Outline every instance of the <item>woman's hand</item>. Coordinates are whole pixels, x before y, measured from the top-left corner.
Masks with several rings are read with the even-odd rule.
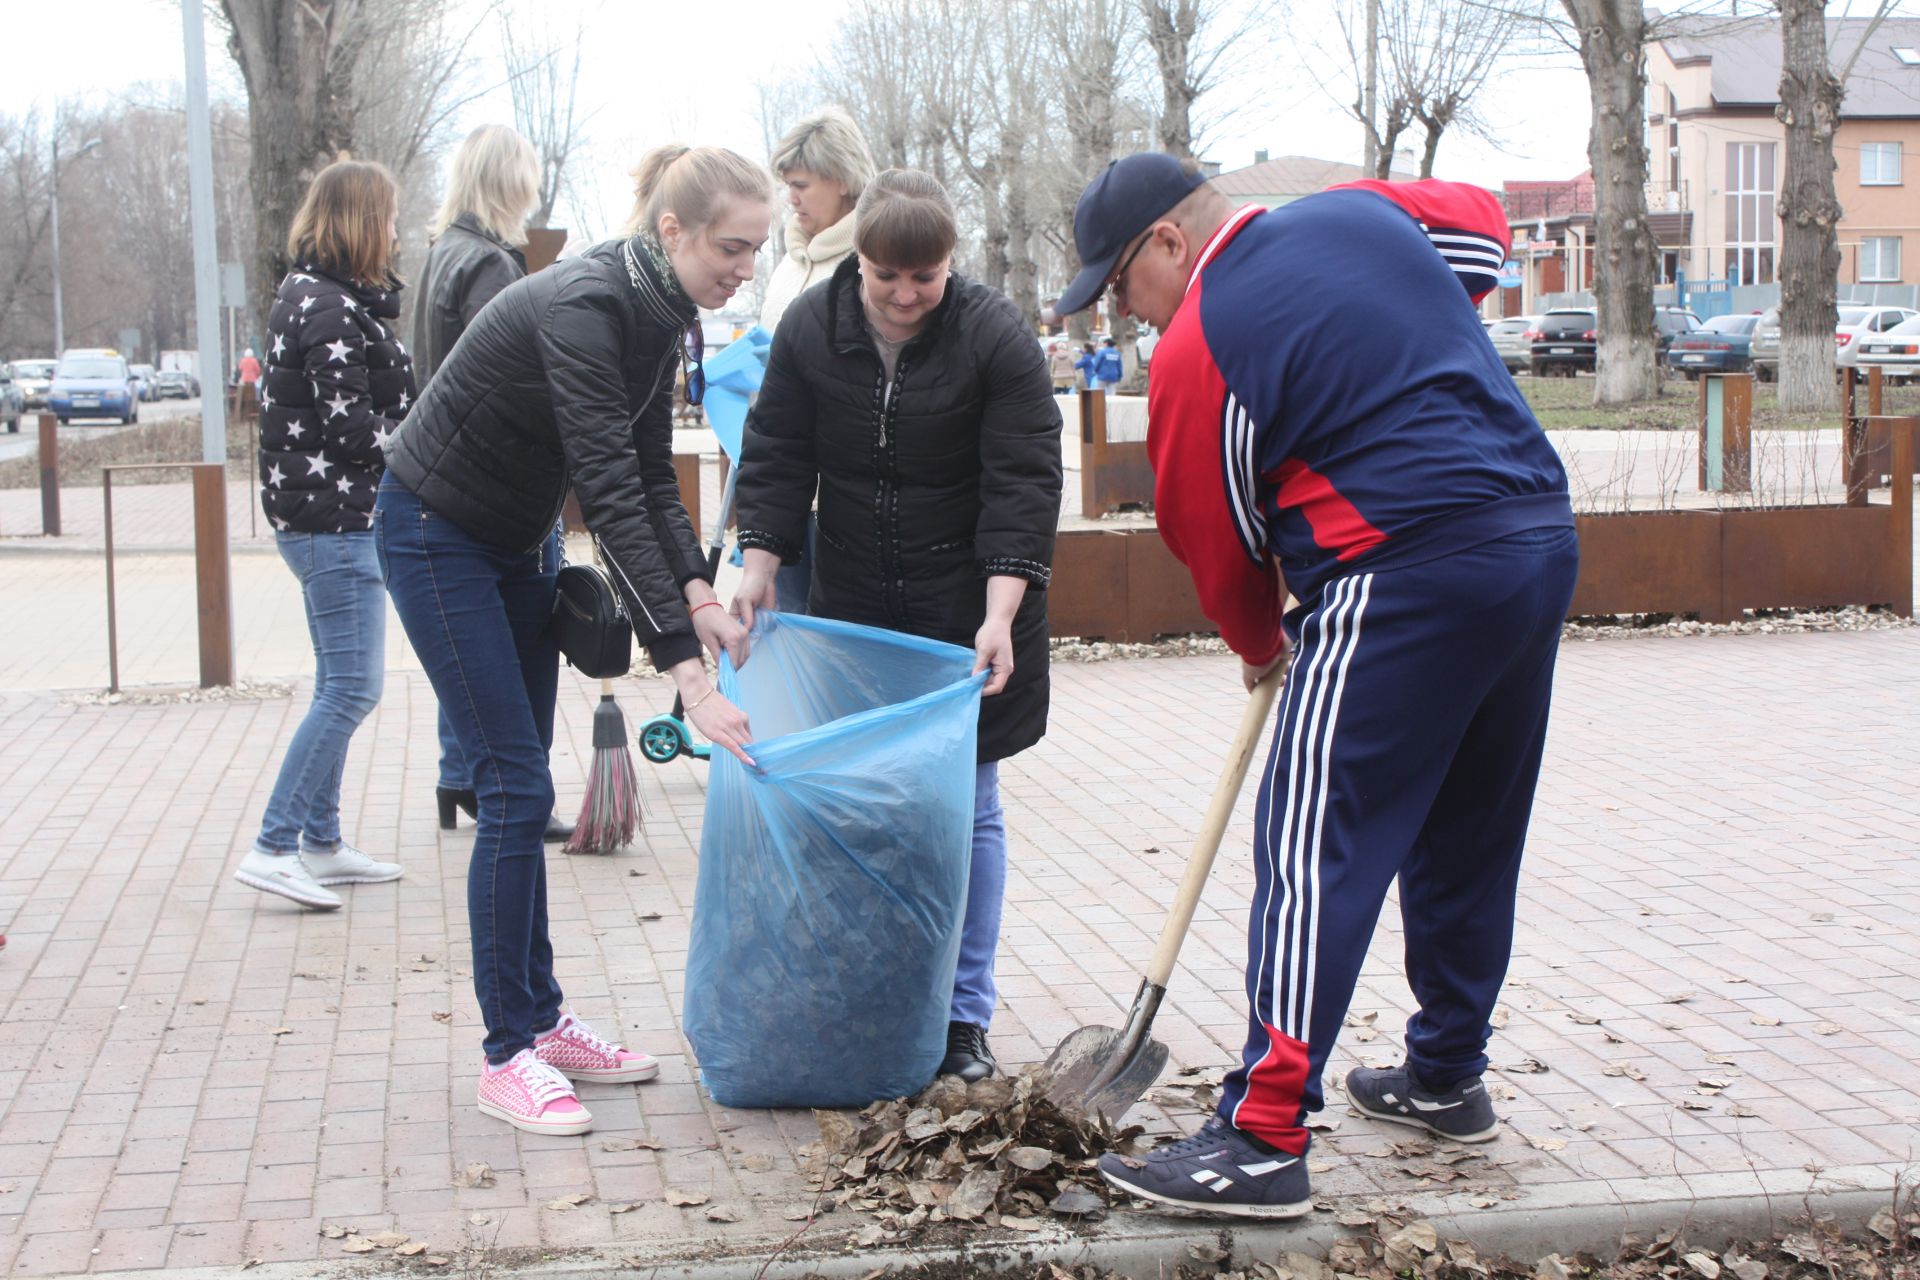
[[[670,671],[680,694],[686,718],[713,744],[728,751],[749,767],[755,767],[755,762],[742,748],[752,741],[750,724],[746,714],[717,690],[707,678],[703,662],[698,658],[691,658],[673,666]],[[709,614],[720,610],[703,610]]]
[[[716,599],[702,606],[696,606],[691,616],[696,635],[702,644],[717,661],[723,650],[731,656],[736,669],[742,667],[748,659],[750,646],[747,628],[722,608]]]
[[[773,552],[751,547],[743,552],[745,574],[733,600],[730,611],[744,627],[752,628],[756,611],[760,609],[777,610],[776,574],[781,566],[780,557]]]
[[[1014,653],[1011,635],[1011,620],[989,616],[976,635],[976,657],[972,672],[990,671],[989,679],[982,691],[984,697],[995,695],[1004,690],[1014,670]]]

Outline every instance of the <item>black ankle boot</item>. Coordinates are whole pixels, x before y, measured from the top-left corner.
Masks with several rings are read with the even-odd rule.
[[[436,786],[439,827],[444,830],[454,829],[457,824],[456,812],[463,811],[470,817],[477,820],[477,798],[473,789],[455,789]]]
[[[969,1023],[954,1021],[949,1024],[947,1053],[938,1070],[938,1075],[955,1075],[968,1084],[990,1077],[998,1071],[997,1064],[988,1046],[985,1030]]]
[[[543,835],[543,843],[563,843],[571,837],[575,828],[574,824],[567,822],[556,815],[550,813]]]

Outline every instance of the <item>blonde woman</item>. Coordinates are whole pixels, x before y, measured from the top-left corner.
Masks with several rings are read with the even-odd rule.
[[[481,1111],[531,1133],[578,1134],[593,1122],[569,1081],[635,1083],[657,1075],[655,1059],[604,1039],[562,1005],[549,929],[541,835],[555,796],[549,764],[559,657],[550,626],[559,563],[558,512],[571,487],[653,665],[675,680],[689,718],[708,740],[748,762],[749,721],[710,681],[700,653],[728,648],[744,659],[745,630],[716,599],[705,555],[681,499],[672,460],[672,391],[699,308],[721,308],[754,274],[755,256],[768,237],[773,182],[768,170],[728,150],[675,146],[649,153],[635,173],[636,206],[629,232],[509,286],[477,317],[435,375],[393,446],[375,512],[376,540],[393,603],[472,769],[479,816],[467,886],[476,994],[486,1031],[477,1100]]]
[[[771,167],[783,183],[790,212],[786,225],[786,251],[768,282],[760,323],[772,332],[788,307],[805,289],[828,278],[841,261],[853,253],[853,211],[876,170],[867,142],[849,115],[839,107],[829,107],[796,123],[782,138],[771,156]]]
[[[432,241],[416,300],[414,318],[414,365],[419,380],[424,385],[483,307],[498,293],[527,274],[522,248],[527,241],[526,221],[538,200],[539,160],[529,140],[505,125],[483,125],[468,134],[454,156],[448,193],[429,227]],[[436,797],[439,827],[454,829],[458,811],[478,815],[471,772],[444,709],[436,715],[441,752]],[[565,841],[573,826],[550,814],[542,838],[547,842]]]
[[[389,172],[378,164],[343,160],[317,174],[292,222],[287,249],[295,268],[281,281],[269,315],[269,344],[261,377],[258,460],[262,503],[283,560],[299,580],[317,664],[311,703],[287,748],[254,846],[235,872],[240,883],[318,909],[337,909],[342,901],[329,885],[397,880],[403,868],[373,859],[342,839],[338,799],[350,738],[382,696],[386,607],[371,524],[383,467],[382,445],[406,414],[415,388],[408,357],[389,326],[400,312],[399,283],[391,272],[398,217],[397,190]]]

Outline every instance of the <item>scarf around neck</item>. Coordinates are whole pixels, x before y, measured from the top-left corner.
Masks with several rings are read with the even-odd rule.
[[[655,236],[643,231],[629,238],[622,248],[622,255],[633,287],[639,297],[643,310],[658,323],[668,327],[683,328],[693,323],[697,317],[697,306],[683,290],[663,247]]]
[[[795,218],[789,217],[786,230],[789,257],[802,265],[825,262],[834,262],[852,252],[854,245],[854,216],[851,212],[816,235],[808,237]]]

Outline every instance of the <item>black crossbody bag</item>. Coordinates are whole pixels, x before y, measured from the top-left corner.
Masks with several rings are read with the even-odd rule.
[[[625,675],[630,669],[634,631],[623,601],[604,570],[596,564],[567,564],[564,560],[556,578],[556,594],[550,627],[558,646],[570,665],[591,679],[610,679]],[[659,391],[664,367],[647,399],[629,421],[628,428],[637,464],[641,458],[638,431],[640,420]]]

